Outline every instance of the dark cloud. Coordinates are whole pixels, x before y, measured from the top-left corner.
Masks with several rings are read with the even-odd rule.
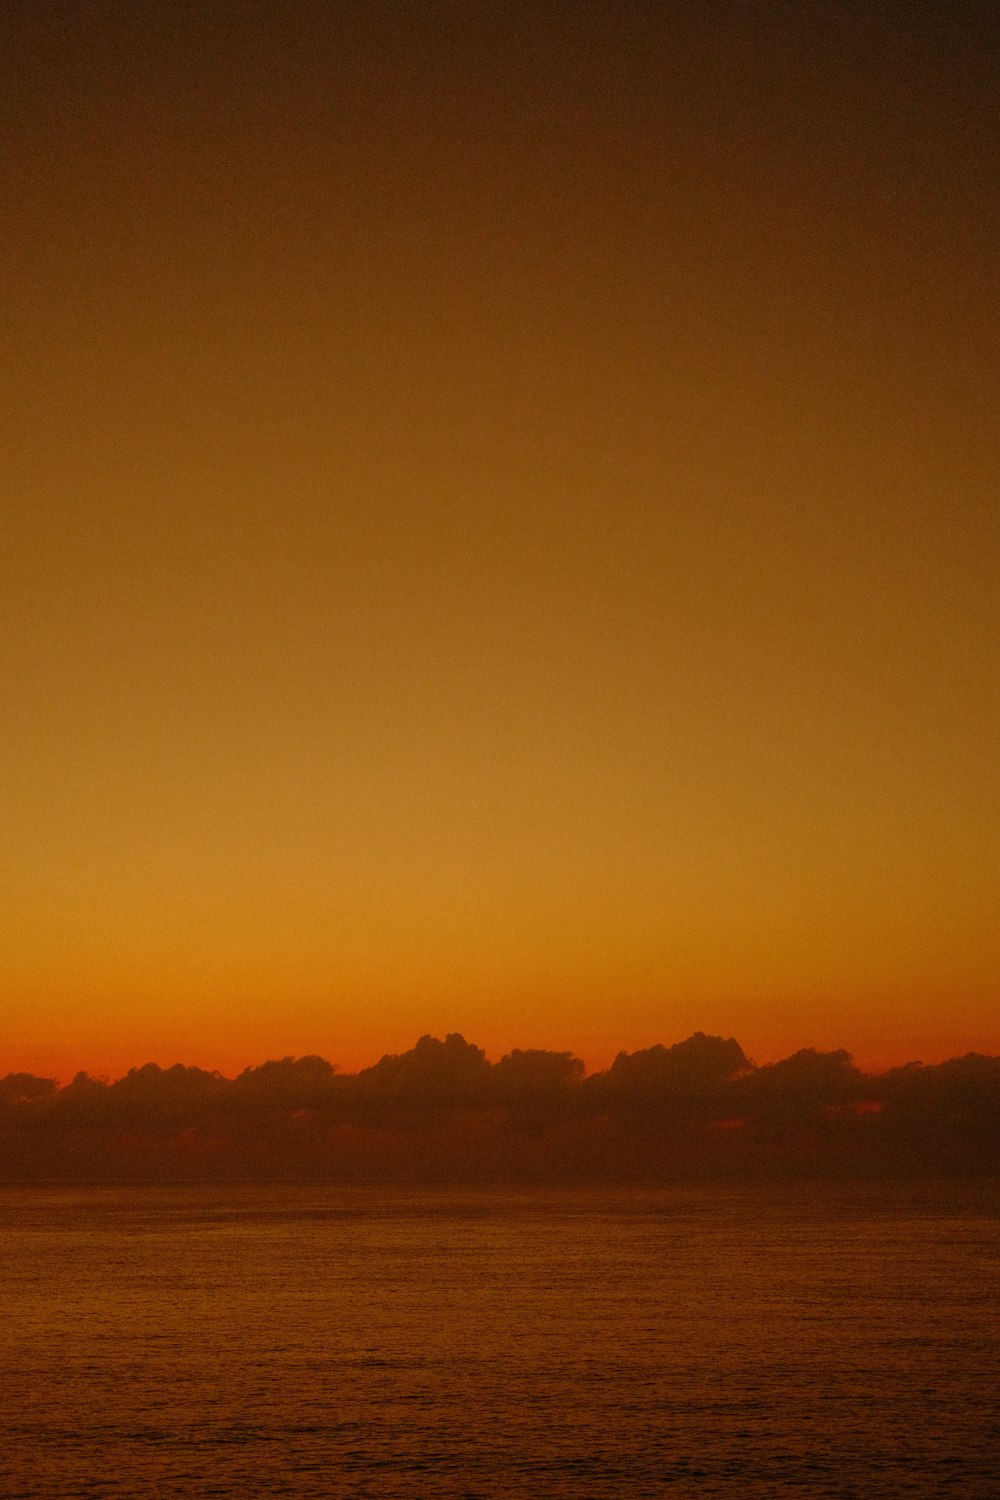
[[[443,1041],[429,1035],[423,1035],[409,1052],[397,1055],[386,1055],[374,1066],[361,1072],[358,1077],[372,1087],[394,1091],[409,1089],[449,1094],[478,1087],[488,1072],[490,1066],[482,1049],[467,1042],[460,1033],[448,1033]]]
[[[227,1087],[226,1081],[218,1074],[178,1064],[165,1069],[151,1063],[132,1070],[121,1079],[110,1085],[108,1106],[116,1119],[133,1124],[159,1123],[180,1126],[191,1123],[217,1107]]]
[[[724,1039],[698,1032],[687,1040],[669,1047],[659,1044],[631,1054],[620,1052],[605,1078],[609,1092],[642,1103],[690,1102],[712,1096],[734,1076],[747,1072],[752,1065],[734,1038]]]
[[[71,1126],[98,1126],[109,1121],[112,1116],[110,1086],[107,1080],[94,1078],[81,1070],[53,1099],[53,1117],[60,1123]]]
[[[355,1078],[355,1097],[369,1105],[392,1103],[408,1109],[424,1110],[451,1107],[483,1105],[488,1096],[491,1067],[482,1049],[467,1042],[459,1033],[449,1033],[443,1041],[428,1035],[422,1036],[411,1050],[399,1055],[386,1055],[372,1067],[361,1071]]]
[[[291,1057],[268,1061],[257,1067],[247,1068],[237,1077],[227,1095],[226,1105],[251,1110],[286,1109],[292,1111],[311,1109],[332,1103],[336,1096],[338,1074],[332,1064],[319,1056],[309,1055],[296,1059]]]
[[[732,1093],[747,1113],[758,1115],[798,1116],[813,1114],[829,1107],[850,1104],[866,1097],[868,1088],[865,1077],[854,1065],[849,1053],[842,1050],[824,1053],[806,1047],[780,1062],[746,1071]]]
[[[663,1181],[692,1176],[994,1174],[1000,1169],[1000,1058],[970,1055],[933,1066],[913,1064],[877,1076],[860,1071],[847,1052],[804,1049],[777,1063],[755,1067],[735,1040],[697,1033],[683,1042],[619,1054],[608,1071],[588,1077],[573,1053],[515,1049],[494,1064],[459,1034],[421,1037],[412,1049],[348,1076],[320,1057],[285,1058],[247,1069],[233,1080],[194,1067],[145,1065],[112,1082],[79,1073],[67,1086],[19,1072],[0,1080],[0,1176],[9,1181],[70,1180],[590,1181]]]
[[[497,1098],[510,1103],[560,1100],[575,1090],[584,1077],[584,1064],[569,1051],[557,1052],[534,1049],[515,1049],[493,1066],[491,1079],[494,1093]]]
[[[935,1066],[913,1064],[890,1071],[877,1080],[877,1096],[883,1107],[882,1126],[885,1140],[897,1160],[938,1174],[971,1173],[993,1174],[1000,1169],[1000,1058],[970,1053]]]
[[[0,1107],[26,1104],[49,1097],[56,1091],[57,1085],[54,1079],[42,1078],[23,1072],[9,1074],[0,1081]]]

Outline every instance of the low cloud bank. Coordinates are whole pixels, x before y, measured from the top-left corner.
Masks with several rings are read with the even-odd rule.
[[[194,1067],[146,1065],[111,1083],[80,1073],[66,1086],[21,1072],[0,1079],[0,1179],[9,1182],[79,1181],[644,1182],[692,1178],[790,1176],[967,1176],[1000,1174],[1000,1058],[971,1054],[929,1067],[915,1062],[876,1076],[859,1071],[846,1051],[801,1050],[779,1062],[757,1068],[735,1040],[698,1033],[678,1044],[620,1053],[607,1071],[585,1077],[583,1063],[569,1052],[515,1049],[495,1064],[459,1034],[421,1038],[412,1049],[352,1075],[315,1056],[269,1061],[232,1079]]]

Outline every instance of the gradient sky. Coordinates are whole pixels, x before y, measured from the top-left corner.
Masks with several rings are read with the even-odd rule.
[[[864,1066],[1000,1049],[998,738],[998,63],[993,5],[707,4],[196,3],[8,0],[0,20],[4,225],[0,978],[0,1068],[116,1073],[152,1058],[234,1070],[271,1056],[316,1051],[349,1068],[410,1046],[419,1033],[459,1030],[496,1056],[513,1046],[570,1047],[596,1068],[616,1053],[704,1030],[735,1035],[758,1062],[803,1046],[850,1047]]]

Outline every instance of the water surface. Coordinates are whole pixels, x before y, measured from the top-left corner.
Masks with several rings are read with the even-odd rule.
[[[1000,1186],[800,1185],[618,1191],[298,1188],[12,1189],[0,1191],[0,1280],[5,1314],[0,1349],[0,1488],[12,1500],[124,1496],[558,1496],[943,1496],[995,1498],[1000,1491]]]

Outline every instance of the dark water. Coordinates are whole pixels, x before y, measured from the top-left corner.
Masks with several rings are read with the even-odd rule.
[[[297,1189],[0,1191],[0,1491],[5,1497],[286,1496],[922,1496],[1000,1496],[1000,1188],[992,1186],[710,1188],[630,1192]]]

